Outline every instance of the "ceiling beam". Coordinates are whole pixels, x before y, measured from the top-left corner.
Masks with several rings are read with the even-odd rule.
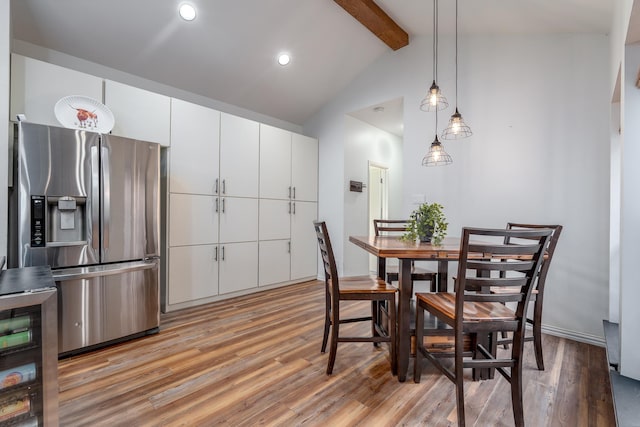
[[[372,0],[333,0],[392,49],[395,51],[409,44],[409,38],[407,33]]]

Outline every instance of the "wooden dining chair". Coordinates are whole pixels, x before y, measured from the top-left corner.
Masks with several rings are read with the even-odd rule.
[[[394,375],[396,374],[397,361],[396,352],[396,298],[397,288],[388,284],[383,280],[370,276],[339,277],[329,236],[325,222],[313,221],[314,227],[316,232],[325,273],[325,297],[326,307],[322,353],[326,350],[327,340],[331,329],[330,352],[326,373],[330,375],[333,371],[337,350],[338,342],[371,342],[375,344],[382,342],[389,342],[391,370]],[[342,318],[340,311],[341,301],[371,301],[371,316]],[[366,321],[371,323],[371,336],[340,336],[340,324]],[[377,318],[379,314],[375,308],[378,302],[386,302],[383,314],[388,316],[387,322],[379,322]],[[383,323],[390,326],[386,329],[382,327]]]
[[[407,229],[408,220],[373,219],[373,223],[375,236],[390,235],[402,235]],[[437,272],[427,269],[415,266],[412,261],[411,279],[412,287],[412,295],[413,293],[413,281],[429,281],[432,293],[436,291],[437,281]],[[398,265],[386,265],[386,279],[387,283],[391,284],[398,281],[399,277]],[[378,262],[386,262],[386,259],[382,259]]]
[[[421,293],[416,294],[416,325],[424,324],[425,310],[454,329],[454,352],[434,352],[423,345],[423,330],[416,327],[416,357],[414,365],[414,382],[420,382],[423,356],[430,361],[456,385],[458,426],[465,426],[463,368],[477,369],[494,368],[510,382],[513,412],[516,426],[524,426],[522,383],[522,357],[524,344],[526,311],[545,249],[548,245],[552,230],[544,228],[523,230],[463,228],[457,276],[457,286],[455,292]],[[504,330],[514,332],[510,355],[498,357],[489,346],[483,345],[484,337],[493,335]],[[490,288],[503,288],[509,291],[498,293],[490,292]],[[443,358],[453,359],[453,369],[447,364],[442,363]],[[470,340],[470,348],[465,351],[465,334]],[[513,310],[506,306],[507,302],[517,303],[517,307]]]
[[[531,298],[533,305],[533,318],[527,316],[526,322],[531,325],[533,334],[525,337],[525,341],[533,341],[537,368],[544,371],[544,364],[542,346],[542,320],[543,302],[546,279],[553,256],[563,227],[559,225],[528,224],[509,222],[506,229],[536,229],[545,228],[553,230],[552,236],[549,241],[544,258],[535,283]],[[507,336],[507,332],[503,332],[501,339],[497,340],[496,344],[508,346],[513,340]],[[499,289],[492,289],[493,292],[504,292]],[[509,238],[504,243],[510,243]]]

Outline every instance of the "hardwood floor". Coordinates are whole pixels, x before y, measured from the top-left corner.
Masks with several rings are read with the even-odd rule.
[[[325,290],[320,282],[313,281],[163,315],[158,334],[59,361],[60,426],[199,426],[310,425],[441,426],[456,425],[454,385],[426,361],[420,385],[410,379],[401,384],[390,373],[387,346],[375,348],[369,343],[340,343],[333,375],[325,375],[327,355],[320,353]],[[528,426],[614,426],[615,422],[604,348],[544,335],[545,371],[537,371],[532,347],[526,354],[524,377],[525,419]],[[465,382],[467,426],[512,426],[513,420],[508,383],[498,375],[494,380]],[[367,303],[347,310],[365,313],[369,308]],[[369,328],[362,324],[347,327]]]

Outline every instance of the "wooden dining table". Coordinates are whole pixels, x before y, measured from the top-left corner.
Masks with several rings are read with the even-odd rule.
[[[411,276],[412,260],[430,260],[438,262],[437,289],[440,293],[447,291],[448,273],[448,261],[458,261],[460,250],[460,237],[446,237],[438,245],[422,242],[404,242],[397,236],[350,236],[348,240],[378,258],[378,277],[384,279],[386,274],[386,258],[395,258],[399,259],[399,291],[397,343],[397,368],[398,380],[403,383],[406,379],[410,356],[410,349],[411,343],[410,328],[411,314],[410,303],[412,296]]]

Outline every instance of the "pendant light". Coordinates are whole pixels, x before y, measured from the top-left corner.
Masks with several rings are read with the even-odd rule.
[[[434,32],[433,39],[433,82],[428,92],[421,102],[420,107],[421,110],[429,112],[441,110],[447,108],[449,104],[446,98],[441,92],[439,87],[436,82],[437,78],[437,61],[438,39],[438,0],[433,0],[433,28]]]
[[[448,165],[453,163],[452,157],[445,151],[441,143],[438,139],[437,128],[437,110],[436,112],[436,133],[434,141],[431,144],[428,152],[425,156],[422,161],[422,165],[427,167],[434,166]]]
[[[446,140],[459,139],[471,136],[472,132],[469,126],[464,121],[458,110],[457,104],[458,82],[458,0],[456,0],[455,5],[456,9],[455,14],[455,96],[456,108],[454,113],[451,117],[447,126],[442,133],[442,139]]]

